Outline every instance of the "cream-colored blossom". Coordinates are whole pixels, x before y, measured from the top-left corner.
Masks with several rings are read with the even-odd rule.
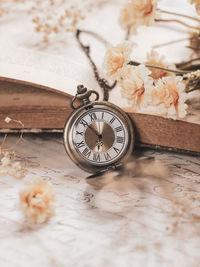
[[[51,186],[46,182],[38,180],[36,180],[36,181],[27,185],[27,188],[20,192],[20,200],[25,214],[29,220],[35,223],[42,223],[46,221],[53,215],[54,211],[54,192]]]
[[[154,107],[154,111],[155,113],[172,119],[183,118],[186,116],[187,112],[186,113],[187,106],[185,103],[186,99],[187,99],[185,91],[184,93],[185,88],[185,84],[182,82],[182,78],[177,76],[173,76],[175,77],[165,77],[161,79],[159,79],[154,89],[151,94],[152,100],[152,106]]]
[[[132,50],[132,46],[131,42],[127,42],[127,41],[114,47],[109,47],[106,52],[105,55],[104,62],[104,66],[103,66],[107,76],[114,80],[119,80],[121,76],[121,72],[123,67],[130,61],[130,54]]]
[[[155,19],[157,16],[157,4],[158,0],[129,0],[122,9],[119,21],[120,21],[120,25],[126,30],[126,29],[130,29],[130,32],[134,33],[135,35],[137,26],[141,25],[150,26],[154,23]]]
[[[190,0],[190,3],[195,5],[196,10],[199,15],[200,15],[200,0]]]
[[[150,72],[144,65],[140,65],[136,67],[135,67],[128,65],[127,66],[123,68],[122,74],[122,78],[120,82],[120,83],[122,90],[122,96],[126,98],[127,99],[129,103],[133,105],[133,109],[137,109],[140,108],[141,104],[145,104],[145,106],[147,101],[148,103],[148,91],[151,91],[153,86],[153,81],[152,77],[149,76]]]
[[[165,63],[164,61],[165,57],[163,56],[159,57],[159,54],[155,51],[152,50],[150,54],[149,52],[147,55],[147,59],[146,64],[158,66],[164,68],[175,69],[175,65],[173,64],[170,65]],[[150,76],[154,79],[157,79],[162,78],[166,76],[174,76],[174,73],[161,70],[153,68],[149,68],[149,69],[151,72]]]

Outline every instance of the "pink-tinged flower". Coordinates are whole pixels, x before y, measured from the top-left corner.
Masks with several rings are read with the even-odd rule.
[[[173,64],[170,65],[165,63],[164,60],[165,57],[163,56],[159,57],[158,53],[152,50],[150,54],[149,52],[147,55],[147,59],[146,64],[153,65],[160,67],[165,68],[175,69],[175,65]],[[162,78],[166,76],[174,76],[174,73],[161,70],[153,68],[149,68],[149,69],[151,72],[150,76],[154,79],[157,79]]]
[[[126,98],[127,99],[129,103],[133,105],[133,110],[135,110],[139,109],[142,104],[146,105],[146,102],[148,102],[148,91],[152,89],[153,85],[153,81],[152,77],[149,76],[150,72],[144,65],[140,65],[136,67],[135,67],[128,65],[127,66],[123,68],[122,74],[122,78],[120,82],[120,83],[122,90],[122,96]]]
[[[129,42],[125,42],[123,43],[118,45],[114,47],[110,47],[106,52],[104,62],[104,68],[107,76],[114,80],[119,80],[121,76],[121,71],[124,66],[130,61],[130,54],[132,50],[132,44]]]
[[[184,93],[185,88],[185,84],[182,81],[182,77],[173,76],[175,77],[165,77],[161,79],[159,79],[154,89],[151,94],[152,98],[152,104],[154,108],[154,112],[163,116],[174,119],[180,118],[184,118],[186,116],[187,112],[186,113],[187,106],[185,103],[186,99],[187,99],[185,91]]]
[[[20,192],[20,200],[25,214],[29,220],[35,223],[42,223],[46,221],[53,215],[54,211],[54,192],[51,186],[46,182],[38,180],[34,182],[27,185],[27,188]]]
[[[119,21],[120,21],[120,24],[125,30],[130,29],[130,32],[134,33],[135,35],[137,26],[143,25],[147,26],[151,26],[154,22],[156,17],[157,17],[157,11],[156,9],[158,0],[129,0],[122,9]]]
[[[190,0],[190,3],[195,5],[196,10],[199,15],[200,15],[200,0]]]

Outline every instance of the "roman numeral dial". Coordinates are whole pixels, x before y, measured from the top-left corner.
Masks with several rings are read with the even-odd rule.
[[[128,140],[127,133],[127,129],[125,123],[120,116],[116,113],[106,109],[107,108],[90,108],[92,109],[85,110],[83,114],[78,118],[74,124],[72,131],[72,140],[76,151],[83,160],[93,165],[99,166],[110,165],[115,163],[121,156],[127,148]]]

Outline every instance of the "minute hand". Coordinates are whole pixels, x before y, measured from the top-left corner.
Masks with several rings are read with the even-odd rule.
[[[102,135],[98,133],[98,131],[90,125],[87,126],[95,133],[99,140],[103,139],[102,138]]]

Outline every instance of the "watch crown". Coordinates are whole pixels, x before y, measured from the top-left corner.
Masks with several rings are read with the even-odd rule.
[[[90,103],[90,99],[89,99],[92,94],[95,94],[96,96],[96,97],[95,101],[99,99],[99,95],[98,92],[97,92],[93,90],[89,90],[85,87],[83,86],[85,85],[78,85],[77,88],[77,92],[75,96],[72,100],[71,105],[71,106],[74,110],[76,108],[73,105],[73,104],[76,99],[81,100],[84,104],[85,105],[89,104]]]
[[[86,92],[87,92],[87,88],[85,87],[83,86],[85,85],[78,85],[77,88],[77,94],[82,94]]]

